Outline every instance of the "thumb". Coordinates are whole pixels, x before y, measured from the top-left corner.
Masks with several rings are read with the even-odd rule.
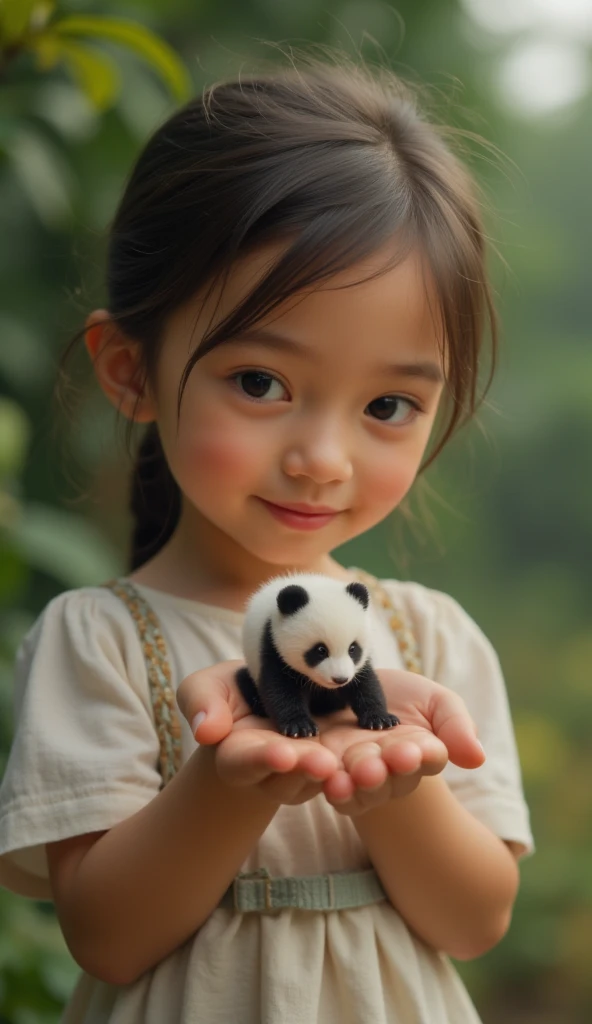
[[[179,686],[176,696],[179,709],[190,725],[192,733],[197,741],[202,744],[217,744],[229,734],[233,725],[233,714],[231,703],[233,696],[232,685],[235,672],[241,662],[225,662],[193,673],[185,678]]]
[[[459,767],[474,768],[481,766],[485,760],[485,754],[482,746],[477,737],[476,727],[462,699],[455,693],[442,686],[438,685],[432,697],[431,706],[431,722],[434,733],[446,746],[451,761]]]

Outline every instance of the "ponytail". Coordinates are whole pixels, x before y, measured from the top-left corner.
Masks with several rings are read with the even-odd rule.
[[[151,422],[141,442],[132,478],[130,505],[133,521],[130,569],[135,570],[155,555],[171,537],[179,521],[181,504],[179,488],[170,471],[164,454],[156,424]]]

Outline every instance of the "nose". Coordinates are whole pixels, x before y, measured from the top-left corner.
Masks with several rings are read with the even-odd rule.
[[[348,682],[348,681],[347,677],[334,677],[336,676],[332,677],[332,681],[337,685],[342,685]]]
[[[318,484],[327,484],[335,482],[347,482],[352,478],[353,468],[347,440],[344,430],[338,424],[322,425],[318,423],[309,425],[306,434],[302,433],[286,449],[283,460],[283,469],[287,476],[294,477],[306,476]]]

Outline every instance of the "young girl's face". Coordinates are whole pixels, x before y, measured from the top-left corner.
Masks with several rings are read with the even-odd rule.
[[[195,537],[231,541],[260,561],[276,566],[315,569],[331,550],[375,525],[400,503],[416,476],[434,421],[444,381],[436,298],[416,254],[395,267],[368,280],[368,275],[383,265],[377,256],[330,279],[282,307],[239,339],[225,342],[197,362],[187,383],[178,420],[177,401],[179,382],[189,355],[211,324],[213,306],[193,300],[171,317],[164,337],[153,392],[158,423],[169,464],[183,494],[183,526],[193,526]],[[225,316],[250,289],[269,264],[269,251],[235,266],[214,313],[216,321]]]

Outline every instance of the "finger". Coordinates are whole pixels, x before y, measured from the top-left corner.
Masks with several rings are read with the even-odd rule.
[[[375,742],[362,741],[351,746],[344,752],[343,759],[344,768],[349,774],[356,788],[367,790],[372,790],[384,784],[388,776],[388,769],[382,758],[380,745]]]
[[[260,783],[260,789],[272,800],[276,802],[293,805],[305,802],[318,794],[321,790],[321,783],[313,783],[304,781],[302,775],[292,773],[284,774],[274,773]]]
[[[342,769],[338,769],[335,773],[326,780],[323,785],[323,791],[328,801],[338,809],[342,805],[347,804],[352,798],[355,791],[355,787],[349,774]]]
[[[476,728],[463,700],[455,693],[442,686],[437,686],[432,695],[430,711],[430,718],[435,735],[445,744],[450,760],[460,767],[473,768],[480,766],[485,761],[485,754],[476,734]]]
[[[297,761],[297,755],[289,741],[280,739],[269,742],[265,737],[246,739],[239,733],[232,733],[228,738],[222,741],[218,749],[216,761],[218,772],[223,781],[239,786],[256,785],[274,773],[286,773],[293,770]]]
[[[382,749],[382,757],[391,775],[408,775],[417,771],[422,765],[430,760],[419,744],[410,740],[406,740],[385,744]],[[447,760],[447,750],[441,742],[436,741],[437,749],[443,753],[443,767]]]
[[[304,748],[299,746],[297,768],[309,781],[320,782],[330,777],[338,769],[338,761],[335,755],[329,750],[316,743],[310,745],[311,749]],[[301,739],[296,743],[301,744]]]
[[[233,723],[233,712],[231,707],[232,689],[236,670],[240,661],[222,663],[193,673],[184,679],[177,690],[176,698],[179,709],[190,725],[192,733],[198,742],[205,744],[214,744],[219,742],[231,731]]]

